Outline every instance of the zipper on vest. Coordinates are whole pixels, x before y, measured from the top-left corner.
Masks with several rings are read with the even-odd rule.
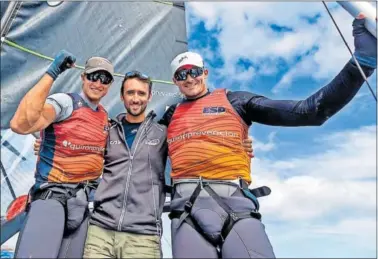
[[[125,189],[123,202],[122,206],[122,210],[120,218],[117,229],[118,231],[122,231],[121,226],[122,228],[122,223],[126,212],[126,208],[128,192],[129,188],[131,173],[133,165],[133,159],[138,146],[141,139],[143,135],[143,131],[144,129],[151,119],[150,117],[146,122],[142,124],[140,128],[139,127],[138,132],[141,131],[141,133],[136,143],[136,144],[133,155],[132,153],[131,155],[131,151],[129,148],[130,160],[130,164],[128,173],[127,178]],[[126,146],[127,146],[126,140],[125,142]],[[123,130],[123,125],[122,127],[122,132]],[[123,134],[124,136],[124,131]]]

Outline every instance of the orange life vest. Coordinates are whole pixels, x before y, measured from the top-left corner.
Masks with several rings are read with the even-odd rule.
[[[243,120],[228,101],[225,89],[218,89],[208,95],[195,101],[190,102],[180,103],[176,108],[168,128],[168,135],[167,139],[172,169],[171,176],[173,179],[184,178],[197,178],[200,176],[206,179],[229,180],[233,180],[239,177],[251,183],[250,168],[250,158],[244,150],[242,146],[242,142],[248,135],[248,127]]]
[[[62,183],[76,183],[88,180],[95,180],[101,175],[104,162],[103,156],[109,129],[107,111],[99,104],[97,111],[93,111],[90,107],[86,105],[83,99],[78,94],[69,94],[73,98],[74,106],[73,113],[68,119],[52,124],[47,128],[41,132],[42,141],[36,169],[36,179],[37,183],[49,182]]]

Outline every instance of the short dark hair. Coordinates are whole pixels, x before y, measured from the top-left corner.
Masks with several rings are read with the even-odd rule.
[[[142,82],[147,83],[148,83],[149,87],[149,94],[151,94],[152,90],[152,82],[150,77],[138,71],[134,70],[126,73],[124,79],[123,79],[120,92],[121,96],[123,96],[124,89],[124,85],[127,80],[130,79],[135,78]]]

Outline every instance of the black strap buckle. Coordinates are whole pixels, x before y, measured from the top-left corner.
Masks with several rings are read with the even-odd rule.
[[[271,191],[272,190],[268,187],[266,186],[262,186],[257,188],[251,189],[250,188],[251,193],[257,198],[266,196],[270,195]]]
[[[191,210],[193,206],[193,205],[190,201],[186,201],[185,203],[184,210],[189,213]]]
[[[229,215],[232,219],[234,221],[238,221],[239,219],[239,217],[234,213],[236,212],[233,212],[229,213]]]
[[[251,211],[250,214],[253,218],[255,218],[259,220],[261,220],[261,216],[262,217],[260,213],[257,211]]]
[[[51,190],[47,190],[41,193],[39,199],[45,200],[50,198],[52,196],[53,192]]]

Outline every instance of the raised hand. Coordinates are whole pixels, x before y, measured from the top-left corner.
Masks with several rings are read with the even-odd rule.
[[[362,12],[353,22],[353,35],[354,39],[355,51],[354,55],[360,64],[366,66],[373,68],[377,68],[377,40],[366,28],[364,24],[365,22],[365,16]]]
[[[56,56],[54,60],[50,66],[49,67],[46,73],[50,75],[54,80],[62,73],[67,69],[73,67],[76,60],[75,56],[69,52],[65,50],[61,50]]]

